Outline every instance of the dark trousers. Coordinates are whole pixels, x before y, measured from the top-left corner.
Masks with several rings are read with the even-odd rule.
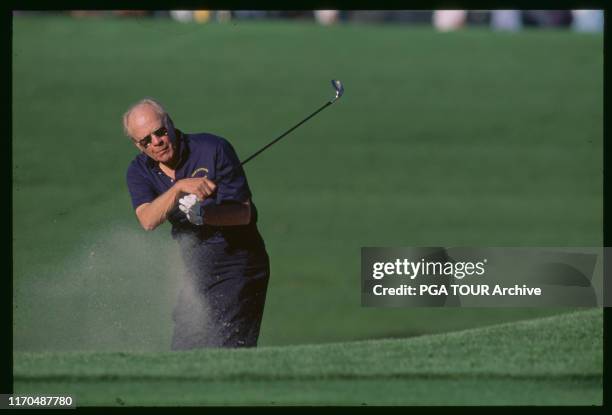
[[[206,244],[194,240],[180,242],[186,267],[186,273],[181,291],[173,313],[174,327],[172,350],[182,350],[212,347],[256,347],[259,335],[270,271],[269,259],[263,244],[256,244],[252,246],[232,246],[226,243]]]

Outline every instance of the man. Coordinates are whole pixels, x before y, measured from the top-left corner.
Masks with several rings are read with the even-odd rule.
[[[206,347],[253,347],[257,345],[269,276],[269,261],[265,246],[256,226],[257,213],[244,172],[232,146],[223,138],[207,133],[187,134],[175,128],[170,117],[160,104],[152,99],[143,99],[128,109],[123,118],[124,131],[141,152],[131,163],[127,171],[127,183],[137,218],[145,230],[152,230],[167,220],[172,224],[172,236],[179,242],[186,269],[184,283],[173,313],[174,327],[172,350],[179,350]]]

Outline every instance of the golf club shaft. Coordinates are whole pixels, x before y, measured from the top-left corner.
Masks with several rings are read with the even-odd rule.
[[[289,129],[281,135],[272,141],[250,156],[241,162],[241,166],[245,165],[249,161],[251,160],[269,147],[277,142],[304,123],[321,111],[334,102],[335,101],[329,101],[315,111],[307,117]]]

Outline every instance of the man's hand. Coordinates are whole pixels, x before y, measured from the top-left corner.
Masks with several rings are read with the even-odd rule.
[[[179,180],[176,184],[181,192],[188,194],[192,194],[196,196],[197,200],[202,201],[209,197],[213,195],[217,188],[216,184],[207,178],[203,177],[202,178],[198,177],[199,178],[190,178]]]
[[[200,201],[197,198],[195,194],[190,194],[179,199],[179,209],[186,214],[187,219],[193,224],[200,226],[204,224],[203,211]]]

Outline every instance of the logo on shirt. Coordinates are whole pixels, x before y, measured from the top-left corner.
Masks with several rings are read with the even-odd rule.
[[[201,172],[205,173],[203,177],[207,177],[208,171],[208,169],[204,167],[200,167],[196,169],[195,169],[192,174],[191,177],[196,177],[197,174]]]

